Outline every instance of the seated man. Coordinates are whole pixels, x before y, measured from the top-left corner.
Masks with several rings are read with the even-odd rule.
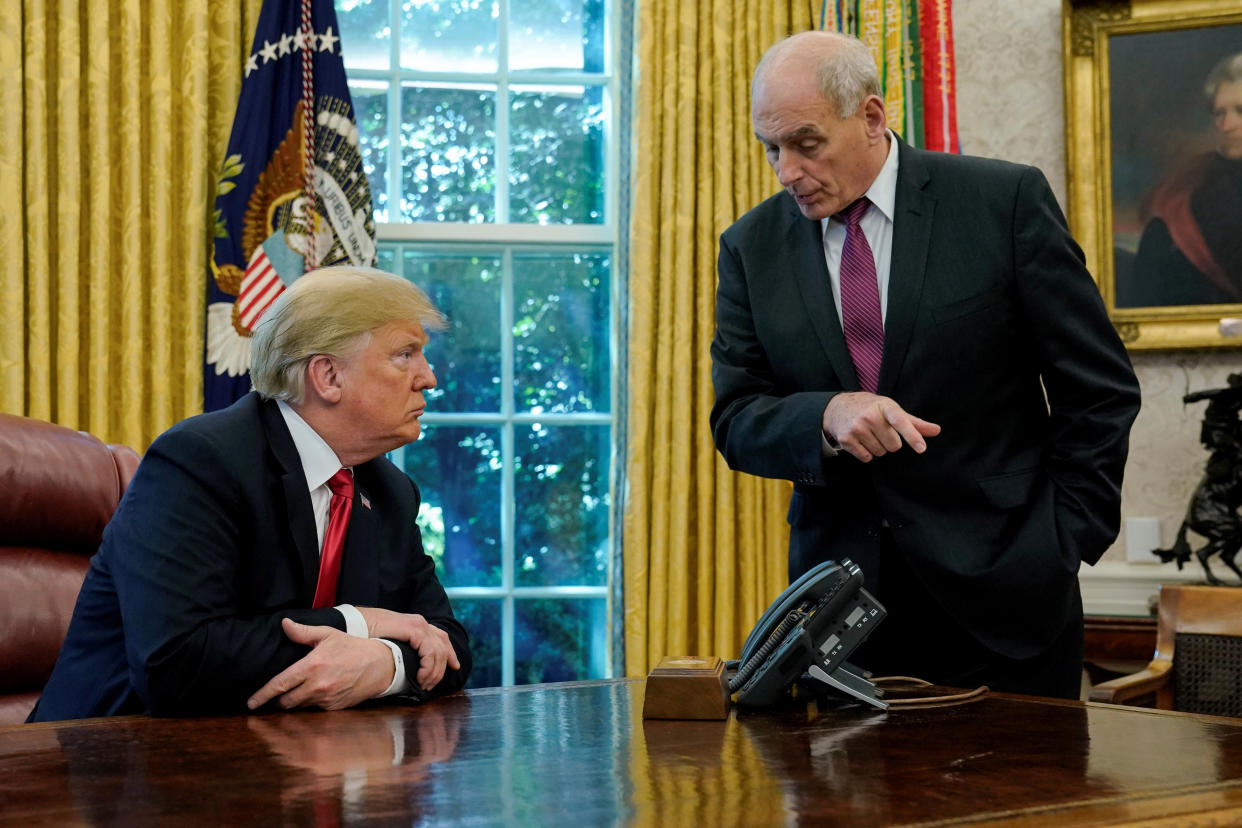
[[[163,715],[238,713],[264,706],[346,708],[383,695],[417,700],[459,689],[471,671],[467,634],[455,618],[416,525],[420,491],[382,455],[418,438],[425,391],[436,382],[423,353],[428,329],[442,329],[444,319],[420,290],[399,277],[369,269],[329,268],[304,275],[280,296],[254,333],[251,393],[227,409],[186,419],[159,437],[149,448],[110,524],[83,584],[62,651],[30,722],[142,712]]]

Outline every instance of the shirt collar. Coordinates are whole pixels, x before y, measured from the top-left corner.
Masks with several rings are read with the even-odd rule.
[[[302,464],[309,491],[313,491],[327,482],[343,465],[332,449],[314,429],[285,401],[278,399],[277,404],[288,428]]]
[[[886,130],[889,141],[889,150],[885,161],[875,179],[864,195],[892,222],[894,218],[898,167],[898,151],[897,140],[890,130]]]

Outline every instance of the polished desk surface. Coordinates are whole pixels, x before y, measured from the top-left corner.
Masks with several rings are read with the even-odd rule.
[[[24,825],[272,825],[289,824],[518,825],[988,825],[1235,824],[1242,819],[1242,721],[995,694],[957,705],[883,711],[831,702],[760,712],[733,712],[727,722],[643,721],[643,680],[616,680],[466,692],[421,706],[176,720],[128,717],[0,728],[0,822]]]

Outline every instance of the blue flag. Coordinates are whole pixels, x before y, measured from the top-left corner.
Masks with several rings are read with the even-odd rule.
[[[214,246],[207,289],[207,329],[204,353],[204,411],[225,407],[249,391],[250,343],[255,324],[284,288],[309,269],[338,264],[374,265],[375,259],[374,224],[369,186],[363,168],[353,109],[342,58],[337,20],[332,0],[264,0],[245,70],[227,151],[218,179],[214,216]],[[313,96],[314,112],[308,141],[304,101]],[[310,6],[310,26],[302,28],[303,5]],[[305,72],[304,51],[311,53],[312,72]],[[313,145],[314,164],[307,164],[308,144]]]

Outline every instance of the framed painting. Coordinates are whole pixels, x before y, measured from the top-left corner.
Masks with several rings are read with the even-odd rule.
[[[1063,0],[1063,22],[1069,222],[1096,278],[1114,324],[1131,350],[1242,347],[1242,5],[1232,0]]]

